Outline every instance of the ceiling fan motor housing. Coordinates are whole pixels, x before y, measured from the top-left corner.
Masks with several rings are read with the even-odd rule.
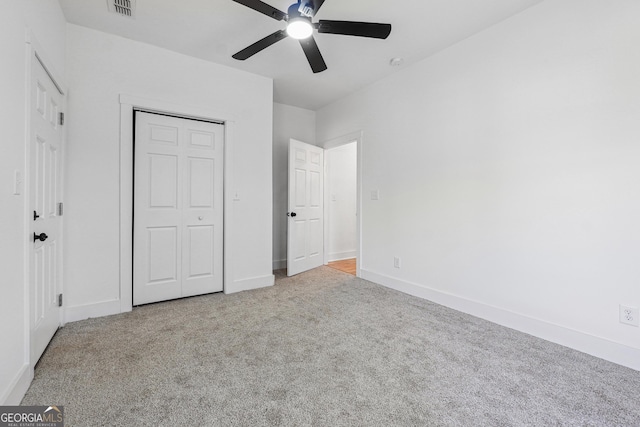
[[[290,6],[288,10],[288,15],[286,19],[288,23],[286,31],[290,37],[300,40],[309,38],[312,34],[313,28],[311,17],[306,16],[301,13],[302,5],[301,3],[297,3]]]
[[[298,11],[299,11],[301,15],[311,18],[314,16],[315,12],[314,8],[314,4],[311,2],[306,2],[300,1],[298,4]]]
[[[300,18],[307,19],[310,21],[313,16],[313,3],[300,2],[291,5],[288,9],[287,13],[288,15],[288,21],[296,18]]]

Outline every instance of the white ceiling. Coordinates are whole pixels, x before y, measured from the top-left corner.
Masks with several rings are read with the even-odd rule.
[[[154,45],[209,61],[272,78],[274,82],[274,102],[315,110],[415,62],[420,60],[530,7],[543,0],[407,0],[395,2],[379,0],[327,0],[313,20],[326,19],[392,23],[392,32],[386,40],[314,33],[315,38],[328,67],[324,72],[313,74],[297,41],[288,38],[243,61],[233,60],[231,55],[269,34],[285,27],[284,21],[277,21],[230,0],[137,0],[135,20],[108,12],[107,0],[59,0],[68,22]],[[285,12],[295,0],[266,0],[269,4]],[[399,67],[389,66],[389,60],[395,57],[402,57],[405,63]]]

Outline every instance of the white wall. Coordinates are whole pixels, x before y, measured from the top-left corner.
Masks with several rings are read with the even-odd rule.
[[[357,142],[353,142],[331,149],[325,152],[327,192],[328,214],[324,224],[328,229],[328,242],[324,243],[328,251],[328,260],[332,261],[356,257],[357,243],[357,216]]]
[[[29,365],[27,304],[26,306],[25,251],[30,243],[27,235],[26,198],[24,187],[21,195],[13,195],[14,171],[19,171],[24,177],[26,172],[25,110],[26,106],[25,82],[27,77],[25,35],[27,26],[43,48],[50,66],[56,69],[59,76],[64,77],[64,53],[65,21],[57,0],[4,0],[0,17],[0,56],[2,63],[0,67],[0,126],[3,140],[0,144],[0,203],[1,208],[0,233],[0,263],[2,296],[0,303],[0,404],[17,404],[28,387],[33,370]]]
[[[545,2],[317,112],[317,140],[326,140],[360,129],[364,131],[363,156],[362,268],[364,277],[629,366],[640,369],[640,329],[618,323],[618,304],[640,306],[640,125],[640,25],[640,2],[633,0],[559,0]],[[381,191],[378,202],[367,197],[373,189]],[[402,269],[393,268],[394,255],[402,258]]]
[[[65,296],[67,321],[118,311],[120,296],[119,234],[120,122],[119,94],[126,94],[188,107],[203,107],[234,119],[232,158],[233,188],[226,189],[238,193],[240,200],[233,202],[231,218],[233,229],[231,235],[225,235],[225,241],[231,246],[233,285],[231,291],[272,284],[272,190],[271,186],[272,126],[272,80],[116,36],[69,24],[67,28],[67,77],[71,89],[69,98],[66,191],[66,281]]]
[[[274,103],[273,108],[273,269],[286,268],[287,248],[287,211],[288,203],[287,199],[288,189],[288,147],[290,138],[315,145],[315,112],[300,108],[277,103]]]

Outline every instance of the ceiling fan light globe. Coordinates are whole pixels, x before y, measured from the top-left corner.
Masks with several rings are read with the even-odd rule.
[[[295,39],[303,39],[307,38],[312,35],[313,29],[312,25],[308,20],[302,19],[295,19],[290,21],[286,29],[287,34],[291,37]]]

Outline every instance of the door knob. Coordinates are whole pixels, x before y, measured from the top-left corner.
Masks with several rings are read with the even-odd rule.
[[[49,237],[44,233],[39,234],[39,235],[34,232],[34,242],[40,240],[40,241],[44,241]]]
[[[34,221],[36,221],[38,217],[39,218],[40,217],[34,209],[33,213],[34,217]]]
[[[289,213],[288,211],[287,216],[289,216],[294,217],[298,215],[294,212]]]

